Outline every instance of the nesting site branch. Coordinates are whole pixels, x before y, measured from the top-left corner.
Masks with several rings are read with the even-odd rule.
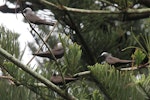
[[[49,1],[45,0],[40,0],[41,2],[47,4],[60,10],[65,10],[71,12],[79,13],[92,14],[124,14],[122,13],[131,14],[139,14],[150,13],[150,8],[135,9],[129,9],[116,11],[104,10],[89,10],[85,9],[73,8],[65,6],[59,5],[57,5]]]
[[[45,41],[44,43],[43,41],[43,43],[37,51],[36,53],[39,53],[40,49],[44,46],[45,43],[46,42],[47,42],[47,41],[56,27],[58,23],[57,21],[54,26],[53,27],[53,28],[49,33],[44,41]],[[26,65],[29,65],[31,62],[35,57],[35,55],[34,55]]]
[[[46,86],[54,91],[64,98],[68,100],[76,100],[76,98],[72,95],[68,93],[66,93],[66,92],[62,90],[54,84],[44,77],[36,72],[35,72],[28,67],[23,64],[17,59],[10,54],[6,51],[4,49],[0,48],[0,55],[1,55],[13,63],[18,67],[20,68],[32,76],[38,80],[42,83],[46,85]]]
[[[26,17],[23,12],[21,12],[24,17],[27,21],[31,28],[39,37],[45,45],[50,53],[52,54],[52,58],[53,57],[56,64],[60,72],[61,72],[61,67],[58,63],[56,58],[52,52],[51,49],[51,47],[47,45],[49,44],[45,43],[47,42],[43,40],[43,39],[37,31],[35,30],[30,22]],[[64,86],[66,87],[65,80],[64,79],[64,75],[63,77],[62,73],[60,73],[64,82]],[[56,24],[57,22],[53,25],[58,25]],[[47,37],[47,39],[48,39],[48,38]]]

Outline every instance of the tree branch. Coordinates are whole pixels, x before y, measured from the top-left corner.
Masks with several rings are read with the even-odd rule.
[[[92,72],[88,71],[83,71],[85,72],[80,72],[73,75],[73,77],[78,77],[86,75],[88,75]]]
[[[43,44],[45,44],[45,45],[50,53],[52,54],[52,58],[53,57],[56,64],[59,70],[63,80],[64,84],[65,88],[66,86],[66,85],[63,74],[62,75],[61,67],[58,63],[56,58],[52,52],[51,49],[50,45],[49,47],[48,44],[47,45],[46,41],[44,41],[42,37],[40,35],[33,27],[30,22],[26,17],[23,12],[24,11],[21,12],[24,17],[27,21],[33,31],[38,35],[41,40],[42,40]],[[46,40],[49,38],[52,32],[50,32]],[[53,25],[56,26],[58,22],[57,22]],[[29,62],[29,63],[26,64],[29,64],[31,60],[34,58],[32,58]],[[41,48],[42,48],[42,47],[41,46]]]
[[[119,11],[115,11],[103,10],[91,10],[83,9],[73,8],[61,5],[56,5],[46,0],[40,0],[41,2],[47,4],[60,10],[65,10],[66,11],[79,13],[92,14],[125,14],[123,13],[130,14],[142,14],[147,13],[145,14],[150,13],[150,8],[136,9],[128,9],[120,11],[119,9]]]
[[[61,96],[66,99],[72,100],[76,100],[76,98],[72,95],[68,93],[63,91],[58,87],[47,79],[41,75],[36,72],[33,71],[28,67],[23,64],[17,59],[10,54],[6,51],[4,49],[0,48],[0,55],[4,56],[6,58],[16,65],[17,66],[23,70],[28,73],[35,78],[44,84],[49,88],[56,92],[57,93]]]
[[[108,100],[112,100],[112,99],[109,94],[108,94],[106,90],[103,86],[102,83],[98,82],[95,78],[96,77],[91,76],[96,85],[100,88],[101,92],[105,95]],[[73,77],[78,77],[91,74],[91,71],[83,71],[85,72],[80,72],[73,75]]]
[[[54,26],[53,27],[53,28],[49,33],[43,43],[39,48],[36,53],[39,53],[40,50],[44,45],[47,41],[51,35],[51,34],[54,30],[56,27],[58,23],[57,21]],[[34,55],[26,65],[29,65],[34,58],[36,56]]]
[[[134,67],[124,68],[119,69],[122,71],[126,71],[129,70],[127,71],[134,70],[135,70],[143,68],[150,67],[149,65],[148,67],[149,63],[145,63],[145,64],[137,66],[138,67]]]
[[[88,59],[88,63],[91,65],[95,64],[95,61],[91,51],[89,47],[81,34],[81,31],[80,33],[79,29],[73,19],[69,12],[67,10],[63,10],[66,15],[68,16],[70,23],[71,24],[68,24],[72,30],[74,30],[76,34],[79,39],[79,41],[81,44],[81,45],[84,49],[82,50],[84,50],[86,54]],[[59,1],[58,1],[61,7],[62,6],[63,6]]]
[[[96,64],[95,63],[95,61],[91,51],[89,47],[85,41],[78,28],[73,20],[71,16],[67,11],[66,13],[68,16],[72,25],[72,29],[76,32],[76,34],[80,40],[81,43],[84,49],[86,54],[87,54],[88,58],[88,61],[90,65]]]

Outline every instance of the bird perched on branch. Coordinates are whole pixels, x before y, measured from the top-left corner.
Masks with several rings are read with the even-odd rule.
[[[44,57],[54,60],[56,59],[52,56],[54,55],[56,58],[57,59],[62,58],[64,55],[64,49],[62,45],[62,43],[58,42],[60,43],[56,43],[58,44],[51,50],[51,52],[48,51],[39,53],[34,53],[33,55],[41,57]],[[51,53],[52,51],[53,55]]]
[[[116,67],[120,66],[120,65],[132,63],[135,61],[131,60],[125,60],[114,57],[109,53],[105,52],[103,52],[100,57],[104,56],[105,58],[105,60],[108,64],[113,65]]]
[[[62,76],[58,75],[53,75],[52,77],[51,75],[50,81],[56,85],[63,85],[63,81]],[[75,81],[78,79],[76,78],[68,77],[64,77],[64,79],[66,83],[66,84],[70,82]]]
[[[32,23],[39,25],[47,25],[54,26],[55,23],[53,22],[47,21],[43,19],[42,19],[35,14],[32,10],[32,9],[28,7],[24,9],[23,12],[24,14],[25,12],[25,17]]]

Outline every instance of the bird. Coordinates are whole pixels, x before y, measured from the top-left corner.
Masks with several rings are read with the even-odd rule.
[[[39,53],[33,53],[33,55],[41,57],[45,57],[50,59],[55,60],[55,58],[57,59],[62,58],[64,55],[64,49],[62,45],[62,43],[58,42],[60,43],[56,43],[58,44],[51,50],[51,52],[48,51]],[[53,54],[55,57],[54,59]],[[52,51],[53,55],[51,53]]]
[[[32,10],[32,9],[28,7],[24,9],[23,12],[24,13],[26,18],[32,23],[39,25],[47,25],[54,26],[55,23],[53,22],[49,22],[43,19],[42,19],[35,14]]]
[[[113,57],[110,53],[106,52],[104,52],[100,55],[101,57],[104,56],[105,58],[106,63],[111,64],[109,65],[114,65],[116,67],[120,66],[120,65],[132,63],[135,61],[133,60],[125,60],[115,57]]]
[[[62,77],[63,76],[57,75],[52,75],[50,79],[50,81],[56,85],[63,85],[64,83]],[[64,78],[66,84],[70,82],[78,80],[76,79],[78,78],[68,77],[67,76],[65,77]]]

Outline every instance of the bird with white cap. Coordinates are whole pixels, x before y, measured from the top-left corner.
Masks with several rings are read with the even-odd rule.
[[[55,58],[53,56],[54,55],[56,57],[56,59],[62,58],[64,54],[64,48],[63,48],[62,43],[59,42],[59,43],[57,43],[57,45],[52,49],[51,52],[47,51],[46,52],[41,52],[41,53],[35,53],[33,55],[39,56],[39,57],[46,57],[46,58],[52,59],[52,60],[55,60]],[[51,53],[51,52],[53,52]],[[53,53],[53,55],[52,54]]]
[[[47,21],[39,17],[33,12],[31,8],[28,7],[24,9],[23,12],[24,13],[26,18],[32,23],[39,25],[47,25],[54,26],[55,23],[53,22]]]
[[[106,63],[110,64],[111,65],[119,65],[133,63],[135,61],[133,60],[125,60],[115,57],[113,57],[110,53],[106,52],[104,52],[99,56],[102,57],[102,55],[105,59]]]

